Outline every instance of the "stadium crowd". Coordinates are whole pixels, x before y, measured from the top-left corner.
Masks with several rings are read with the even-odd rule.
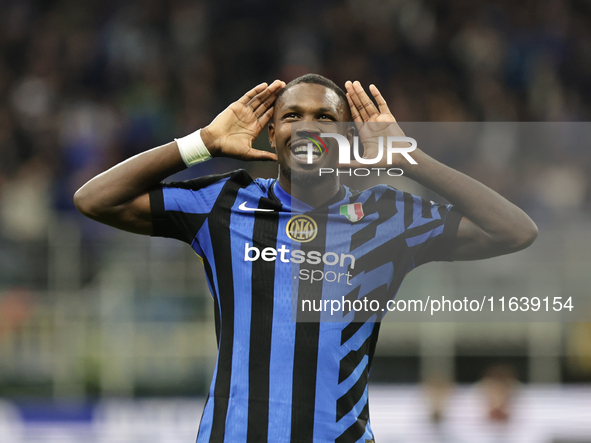
[[[591,76],[591,4],[581,1],[360,0],[286,3],[257,0],[173,1],[92,0],[77,2],[70,0],[4,0],[0,2],[0,225],[4,237],[33,239],[43,235],[47,222],[56,212],[73,210],[72,194],[86,180],[124,158],[204,126],[229,103],[256,84],[276,78],[288,81],[306,72],[319,72],[341,85],[349,79],[378,85],[399,122],[478,121],[588,121],[591,117],[591,92],[587,81]],[[590,210],[591,202],[588,146],[565,149],[561,146],[539,150],[516,145],[495,158],[483,150],[439,152],[439,159],[485,182],[529,211]]]

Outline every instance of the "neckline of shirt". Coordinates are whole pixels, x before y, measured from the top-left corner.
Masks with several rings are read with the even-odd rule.
[[[320,208],[329,206],[334,203],[343,199],[347,194],[347,190],[345,186],[341,185],[339,191],[332,197],[329,200],[315,208],[287,193],[279,184],[276,179],[271,186],[271,191],[281,203],[292,211],[303,212],[308,212]]]

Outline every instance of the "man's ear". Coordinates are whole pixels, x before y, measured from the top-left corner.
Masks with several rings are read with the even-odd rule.
[[[350,158],[354,158],[354,151],[353,153],[354,145],[354,138],[357,133],[355,124],[354,123],[350,123],[346,131],[346,137],[349,143],[350,149]]]
[[[275,129],[273,121],[268,124],[268,130],[269,142],[273,150],[275,150],[276,149],[275,144]]]
[[[356,134],[356,130],[354,125],[353,123],[349,125],[346,132],[346,137],[351,147],[353,146],[354,137]]]

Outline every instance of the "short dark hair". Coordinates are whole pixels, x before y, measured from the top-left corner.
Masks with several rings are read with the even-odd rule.
[[[313,73],[309,73],[295,79],[291,81],[281,90],[277,96],[276,101],[278,101],[283,94],[292,87],[302,83],[315,84],[321,85],[335,92],[343,102],[347,111],[349,108],[347,97],[344,91],[335,83],[331,80],[321,75]]]

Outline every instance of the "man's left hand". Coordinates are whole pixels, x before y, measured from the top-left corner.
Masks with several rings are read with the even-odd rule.
[[[371,84],[369,89],[377,104],[377,107],[365,91],[359,81],[347,81],[345,85],[352,118],[358,129],[360,139],[364,147],[363,159],[375,159],[378,155],[379,137],[384,137],[383,142],[384,146],[381,160],[373,166],[380,167],[397,167],[403,165],[408,165],[400,155],[394,155],[391,164],[387,164],[386,145],[388,136],[405,136],[388,107],[387,103],[375,85]],[[359,167],[364,167],[364,165],[352,159],[351,165],[346,166]],[[408,143],[401,142],[401,147],[407,147]]]

